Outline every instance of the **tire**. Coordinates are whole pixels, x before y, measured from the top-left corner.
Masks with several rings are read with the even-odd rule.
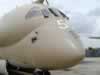
[[[43,71],[36,71],[38,72],[34,72],[33,75],[43,75]]]
[[[51,75],[49,71],[44,71],[44,73],[43,71],[44,75]]]
[[[49,71],[44,70],[42,71],[37,71],[32,74],[34,75],[51,75]]]

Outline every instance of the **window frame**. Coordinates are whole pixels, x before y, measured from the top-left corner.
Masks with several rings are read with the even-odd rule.
[[[59,14],[60,13],[62,17],[67,18],[67,20],[69,20],[69,16],[68,18],[62,11],[58,10]]]
[[[52,8],[48,8],[48,9],[52,15],[53,14],[55,17],[59,17],[61,15],[58,14],[56,9]]]

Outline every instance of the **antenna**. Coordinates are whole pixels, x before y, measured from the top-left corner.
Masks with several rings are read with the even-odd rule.
[[[46,0],[47,5],[49,5],[49,4],[48,0]]]
[[[48,0],[32,0],[32,3],[39,3],[43,4],[45,2],[48,6],[49,4]]]
[[[42,3],[43,5],[44,0],[36,0],[32,2],[38,3]]]

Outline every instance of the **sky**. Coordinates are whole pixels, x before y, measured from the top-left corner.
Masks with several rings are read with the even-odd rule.
[[[85,48],[92,46],[93,47],[100,47],[100,40],[98,40],[88,39],[88,36],[93,35],[98,35],[99,37],[100,33],[100,16],[99,18],[100,14],[100,0],[48,0],[50,4],[50,6],[52,6],[61,10],[68,16],[69,16],[70,20],[70,24],[74,31],[76,31],[78,34],[79,32],[80,38]],[[29,3],[32,3],[32,0],[0,0],[0,15],[1,17],[13,9],[21,5]]]

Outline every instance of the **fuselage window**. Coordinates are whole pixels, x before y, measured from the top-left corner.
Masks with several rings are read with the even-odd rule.
[[[25,17],[27,18],[25,19],[27,19],[38,16],[42,16],[41,11],[40,13],[39,9],[35,9],[34,7],[30,9],[28,13],[27,13]]]
[[[49,17],[49,11],[46,9],[42,9],[41,11],[44,17],[47,18]]]
[[[54,16],[59,17],[59,16],[56,12],[56,11],[50,8],[48,8],[49,10]]]

